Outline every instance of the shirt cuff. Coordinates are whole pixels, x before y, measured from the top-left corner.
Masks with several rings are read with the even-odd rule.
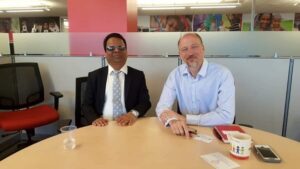
[[[137,117],[139,116],[139,112],[133,109],[131,111],[134,116]]]
[[[199,125],[198,121],[199,121],[200,116],[198,115],[189,115],[187,113],[186,117],[186,120],[187,124],[194,125]]]

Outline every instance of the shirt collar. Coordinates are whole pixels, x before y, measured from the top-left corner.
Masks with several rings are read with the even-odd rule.
[[[126,74],[128,73],[128,68],[126,62],[124,65],[120,70],[120,72],[124,72],[122,73]],[[114,70],[112,66],[108,64],[108,74],[111,75]]]
[[[204,58],[203,63],[200,69],[200,70],[197,74],[197,76],[200,76],[205,77],[207,73],[208,63],[209,62],[205,59]],[[184,64],[182,72],[182,75],[186,75],[190,74],[188,68],[187,64]]]

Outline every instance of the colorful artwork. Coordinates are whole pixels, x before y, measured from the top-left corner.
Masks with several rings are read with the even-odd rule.
[[[257,14],[254,21],[255,24],[254,29],[257,31],[291,31],[293,26],[293,19],[291,14],[270,13],[259,13],[261,14]]]
[[[242,16],[244,15],[240,14],[225,14],[227,15],[223,15],[223,20],[222,18],[223,24],[223,29],[224,27],[223,31],[241,31],[242,27]]]
[[[181,32],[192,31],[192,26],[191,28],[192,22],[192,16],[190,15],[170,15],[166,16],[150,16],[150,32]]]
[[[46,32],[60,32],[60,26],[59,17],[23,17],[21,18],[20,19],[20,32],[23,33],[29,33]]]
[[[193,22],[193,31],[201,32],[202,31],[222,31],[223,29],[222,14],[200,14],[198,15],[194,15]]]
[[[219,14],[201,14],[197,15],[194,15],[193,22],[193,31],[197,32],[206,31],[241,31],[242,19],[242,14],[229,14],[225,15]]]

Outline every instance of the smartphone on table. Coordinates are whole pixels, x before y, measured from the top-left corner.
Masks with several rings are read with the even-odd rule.
[[[275,163],[279,163],[281,162],[281,158],[277,155],[269,145],[262,145],[258,144],[260,145],[254,145],[254,147],[258,156],[264,161],[266,162]]]

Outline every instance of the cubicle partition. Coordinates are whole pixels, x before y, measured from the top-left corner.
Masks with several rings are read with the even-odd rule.
[[[300,97],[300,58],[298,57],[299,58],[295,58],[294,62],[293,75],[292,79],[291,96],[290,101],[288,118],[287,127],[287,137],[300,141],[300,103],[299,105]]]
[[[11,63],[12,62],[12,58],[9,56],[0,56],[0,64]]]
[[[14,43],[15,53],[24,55],[31,54],[39,54],[64,55],[68,55],[70,50],[69,49],[69,34],[65,33],[14,33]]]
[[[156,106],[163,88],[165,82],[167,78],[169,73],[175,68],[176,68],[178,64],[178,60],[177,56],[172,58],[130,58],[128,61],[128,65],[132,66],[136,68],[144,71],[146,79],[147,86],[149,90],[152,106],[149,111],[148,110],[147,116],[156,116],[155,111]]]
[[[236,85],[236,104],[237,122],[252,124],[254,127],[272,132],[281,135],[285,108],[287,86],[289,71],[289,62],[290,58],[284,56],[295,56],[300,54],[300,49],[297,44],[300,37],[299,32],[201,32],[200,34],[203,38],[205,46],[205,51],[209,61],[217,62],[226,66],[231,70],[234,76]],[[86,38],[83,32],[80,36],[82,48],[78,54],[81,56],[70,55],[71,51],[71,46],[73,39],[69,33],[63,33],[27,34],[15,33],[14,36],[15,54],[15,62],[38,62],[40,67],[45,87],[46,97],[46,102],[53,103],[52,98],[46,94],[54,90],[61,91],[64,95],[60,105],[61,118],[74,118],[75,106],[75,77],[87,76],[88,72],[97,69],[103,65],[101,58],[103,57],[102,40],[106,33],[96,33],[92,40],[90,34]],[[151,98],[152,106],[147,116],[155,116],[155,108],[165,81],[170,71],[178,65],[177,57],[178,53],[177,44],[178,38],[183,34],[179,32],[155,33],[147,32],[149,33],[125,33],[123,34],[127,40],[129,56],[128,65],[140,69],[144,71]],[[299,60],[295,60],[291,99],[289,112],[287,136],[300,141],[300,133],[296,131],[299,126],[299,114],[300,108],[296,101],[300,96],[298,96],[299,76]],[[45,127],[38,130],[42,132],[53,129],[49,126],[47,130]],[[93,52],[98,45],[99,51]],[[88,46],[93,43],[93,49]],[[6,35],[0,34],[0,37]],[[99,44],[97,41],[99,35]],[[0,49],[3,48],[1,44]]]
[[[236,122],[250,124],[257,128],[281,135],[282,131],[283,117],[285,105],[286,88],[287,84],[289,63],[289,59],[263,59],[259,58],[255,59],[249,58],[216,58],[208,60],[227,66],[232,72],[235,79],[236,93]]]
[[[300,49],[297,44],[300,38],[300,34],[297,32],[198,32],[203,38],[206,55],[211,56],[228,56],[232,57],[249,56],[269,57],[275,55],[275,53],[279,56],[298,56],[300,52]],[[14,40],[15,52],[17,54],[43,54],[66,55],[74,55],[87,56],[104,55],[103,51],[102,42],[107,33],[45,33],[41,34],[25,33],[13,33]],[[179,38],[183,33],[181,32],[148,32],[146,33],[137,32],[133,33],[122,33],[127,40],[129,56],[157,56],[178,55],[177,43]]]

